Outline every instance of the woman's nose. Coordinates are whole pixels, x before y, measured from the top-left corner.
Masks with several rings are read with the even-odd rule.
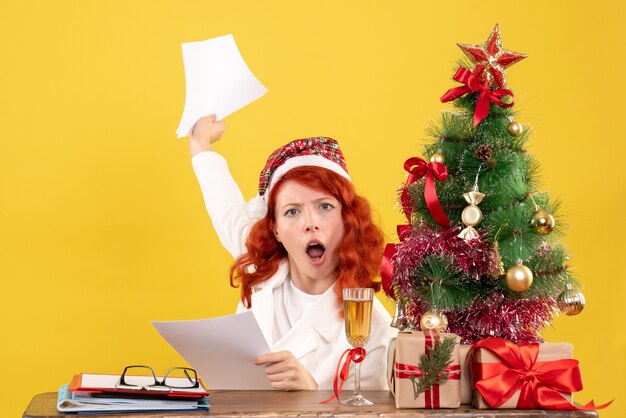
[[[318,231],[319,229],[319,221],[315,213],[308,212],[305,221],[306,221],[305,226],[305,231],[307,232]]]

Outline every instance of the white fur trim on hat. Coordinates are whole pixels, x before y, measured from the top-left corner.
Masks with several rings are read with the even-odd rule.
[[[264,196],[268,196],[274,183],[278,181],[288,171],[297,167],[306,166],[316,166],[325,168],[338,174],[350,181],[351,181],[350,177],[346,170],[341,165],[322,156],[318,155],[303,155],[299,156],[293,157],[287,160],[274,171],[271,178]]]
[[[263,219],[266,215],[268,211],[267,206],[265,199],[257,194],[256,196],[247,202],[246,209],[246,213],[248,218],[252,220],[258,220]]]

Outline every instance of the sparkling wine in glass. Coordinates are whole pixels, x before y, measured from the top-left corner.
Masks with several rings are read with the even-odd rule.
[[[345,330],[348,342],[354,347],[363,347],[368,342],[371,331],[371,324],[373,297],[374,293],[372,288],[348,288],[343,289],[344,309]],[[355,390],[353,395],[348,399],[341,403],[356,406],[363,406],[372,405],[372,402],[364,398],[360,392],[360,362],[355,362]]]

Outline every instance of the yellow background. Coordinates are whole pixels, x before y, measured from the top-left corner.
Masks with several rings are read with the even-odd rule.
[[[558,317],[546,338],[573,343],[585,377],[585,390],[575,397],[580,401],[619,399],[601,416],[616,417],[624,414],[625,299],[624,252],[626,190],[624,126],[625,9],[620,1],[570,2],[563,1],[481,2],[400,0],[391,2],[106,1],[3,1],[0,10],[0,337],[0,408],[3,416],[19,416],[35,393],[54,391],[78,372],[118,373],[127,364],[147,363],[161,370],[183,362],[151,326],[148,320],[193,319],[233,313],[238,293],[228,286],[227,271],[231,261],[214,235],[190,166],[186,140],[177,140],[174,133],[183,109],[185,89],[180,43],[233,33],[248,64],[270,91],[265,97],[227,118],[228,131],[219,146],[247,198],[253,195],[259,170],[270,152],[290,139],[310,135],[328,135],[340,140],[358,191],[370,199],[390,240],[402,217],[395,206],[396,189],[404,179],[402,164],[410,156],[421,155],[425,126],[445,108],[438,98],[455,83],[451,78],[461,54],[455,43],[482,43],[498,21],[506,48],[529,54],[529,58],[508,69],[509,85],[516,93],[518,120],[531,125],[534,133],[530,149],[542,166],[542,188],[564,202],[560,220],[570,225],[564,240],[587,298],[587,309],[578,317]]]

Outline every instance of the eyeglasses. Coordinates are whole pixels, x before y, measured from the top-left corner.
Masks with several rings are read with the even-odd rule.
[[[162,391],[170,391],[173,389],[191,389],[200,387],[196,371],[192,368],[178,367],[169,368],[161,380],[158,379],[152,367],[140,365],[126,366],[120,377],[120,381],[116,388],[120,389],[139,390]]]

